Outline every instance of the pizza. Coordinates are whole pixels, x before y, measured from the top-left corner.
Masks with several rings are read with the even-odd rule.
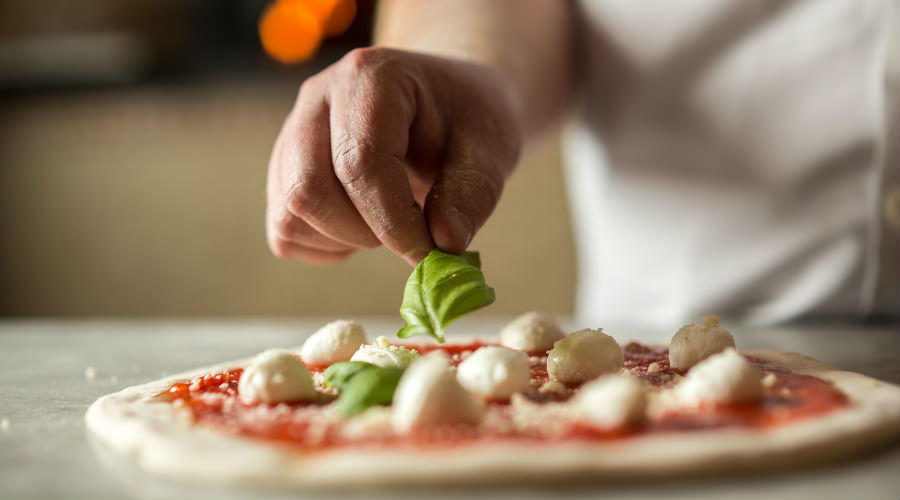
[[[678,329],[667,347],[630,342],[622,345],[598,328],[565,333],[551,316],[532,311],[504,326],[497,339],[472,339],[448,344],[393,342],[382,336],[370,341],[359,322],[342,320],[326,324],[295,349],[271,349],[251,358],[200,369],[126,389],[99,399],[86,412],[87,428],[100,443],[151,472],[189,480],[324,488],[378,485],[527,482],[577,479],[599,481],[780,469],[845,458],[894,443],[900,435],[900,387],[834,368],[799,354],[775,351],[738,352],[732,335],[712,316]]]

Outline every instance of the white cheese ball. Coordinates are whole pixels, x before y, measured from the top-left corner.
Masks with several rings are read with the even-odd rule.
[[[418,352],[401,346],[391,345],[385,336],[379,336],[373,344],[360,345],[357,351],[351,356],[350,360],[365,362],[382,367],[389,367],[393,366],[405,368],[420,356]]]
[[[528,389],[530,382],[530,368],[528,356],[523,352],[502,347],[490,346],[478,349],[457,366],[457,379],[468,390],[483,398],[493,400],[508,400],[511,395]]]
[[[748,361],[733,348],[728,348],[724,351],[711,356],[691,369],[683,380],[675,389],[680,402],[688,406],[695,406],[701,403],[741,403],[758,401],[763,397],[762,374],[757,367]]]
[[[257,355],[243,372],[239,380],[238,390],[241,401],[248,404],[257,403],[273,403],[307,401],[314,399],[316,393],[310,373],[306,367],[294,353],[284,349],[269,349]]]
[[[500,333],[500,341],[503,346],[532,354],[543,353],[552,348],[554,343],[566,335],[553,317],[547,314],[533,311],[520,316],[505,326]]]
[[[484,413],[484,407],[481,401],[467,391],[458,381],[449,364],[449,357],[439,350],[417,360],[409,366],[400,379],[393,398],[392,411],[392,425],[397,432],[404,433],[414,429],[438,425],[473,425],[479,423]]]
[[[603,333],[601,329],[584,329],[572,333],[556,342],[548,354],[547,369],[550,376],[555,379],[565,383],[576,383],[592,379],[604,374],[613,372],[621,368],[624,364],[624,356],[620,347],[612,337]]]
[[[622,375],[611,375],[599,378],[584,385],[569,403],[579,418],[599,427],[616,427],[631,424],[637,424],[644,420],[647,403],[647,395],[645,389],[645,383],[635,377]]]
[[[711,316],[706,316],[701,323],[691,323],[679,329],[670,341],[669,352],[670,366],[675,369],[686,370],[713,354],[720,352],[729,347],[735,347],[734,339],[730,333],[719,325],[719,317]]]
[[[308,338],[301,347],[300,354],[304,362],[311,365],[327,366],[342,361],[349,360],[359,347],[368,342],[364,329],[358,322],[350,320],[337,320],[323,326]]]

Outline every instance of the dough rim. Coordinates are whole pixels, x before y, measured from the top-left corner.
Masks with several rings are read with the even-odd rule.
[[[565,479],[596,482],[738,473],[796,467],[848,458],[895,441],[900,435],[900,387],[851,372],[843,371],[797,353],[766,350],[744,352],[797,373],[811,375],[830,381],[850,399],[850,407],[823,416],[764,430],[734,429],[650,435],[603,443],[490,443],[429,450],[395,447],[357,447],[305,453],[287,445],[269,443],[191,425],[185,414],[153,398],[176,382],[248,364],[251,358],[201,368],[129,388],[101,397],[90,406],[84,419],[93,438],[114,453],[128,457],[149,472],[175,479],[241,485],[338,489],[366,486],[457,484],[540,483]]]

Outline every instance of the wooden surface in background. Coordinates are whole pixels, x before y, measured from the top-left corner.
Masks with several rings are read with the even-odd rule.
[[[6,103],[0,113],[0,316],[84,316],[347,315],[396,313],[410,268],[383,248],[359,253],[340,266],[318,267],[277,260],[268,251],[264,238],[265,172],[271,145],[297,90],[295,85],[230,84],[124,89],[26,97]],[[574,259],[556,143],[552,141],[529,154],[511,179],[496,212],[470,246],[481,253],[487,280],[497,291],[498,301],[486,311],[495,314],[514,314],[537,308],[560,314],[571,314],[574,290]]]

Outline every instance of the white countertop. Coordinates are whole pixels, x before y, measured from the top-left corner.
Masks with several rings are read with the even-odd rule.
[[[300,345],[306,336],[331,318],[288,321],[262,320],[0,320],[0,419],[8,419],[10,428],[0,431],[0,498],[254,498],[323,497],[323,492],[223,489],[200,484],[179,484],[149,476],[120,460],[111,459],[90,446],[82,419],[89,404],[99,396],[183,370],[252,355],[268,347]],[[776,474],[645,483],[593,484],[505,487],[343,492],[338,497],[446,498],[461,497],[518,498],[900,498],[900,442],[852,461]],[[732,329],[739,349],[775,349],[801,352],[843,369],[857,371],[896,384],[900,383],[900,332],[897,325],[820,324],[761,329]],[[453,324],[451,332],[490,338],[508,318],[478,317]],[[362,319],[370,335],[392,335],[400,325],[399,319]],[[663,344],[673,332],[646,334],[607,330],[621,342],[631,340]],[[96,378],[90,381],[84,374],[88,366],[96,369]]]

